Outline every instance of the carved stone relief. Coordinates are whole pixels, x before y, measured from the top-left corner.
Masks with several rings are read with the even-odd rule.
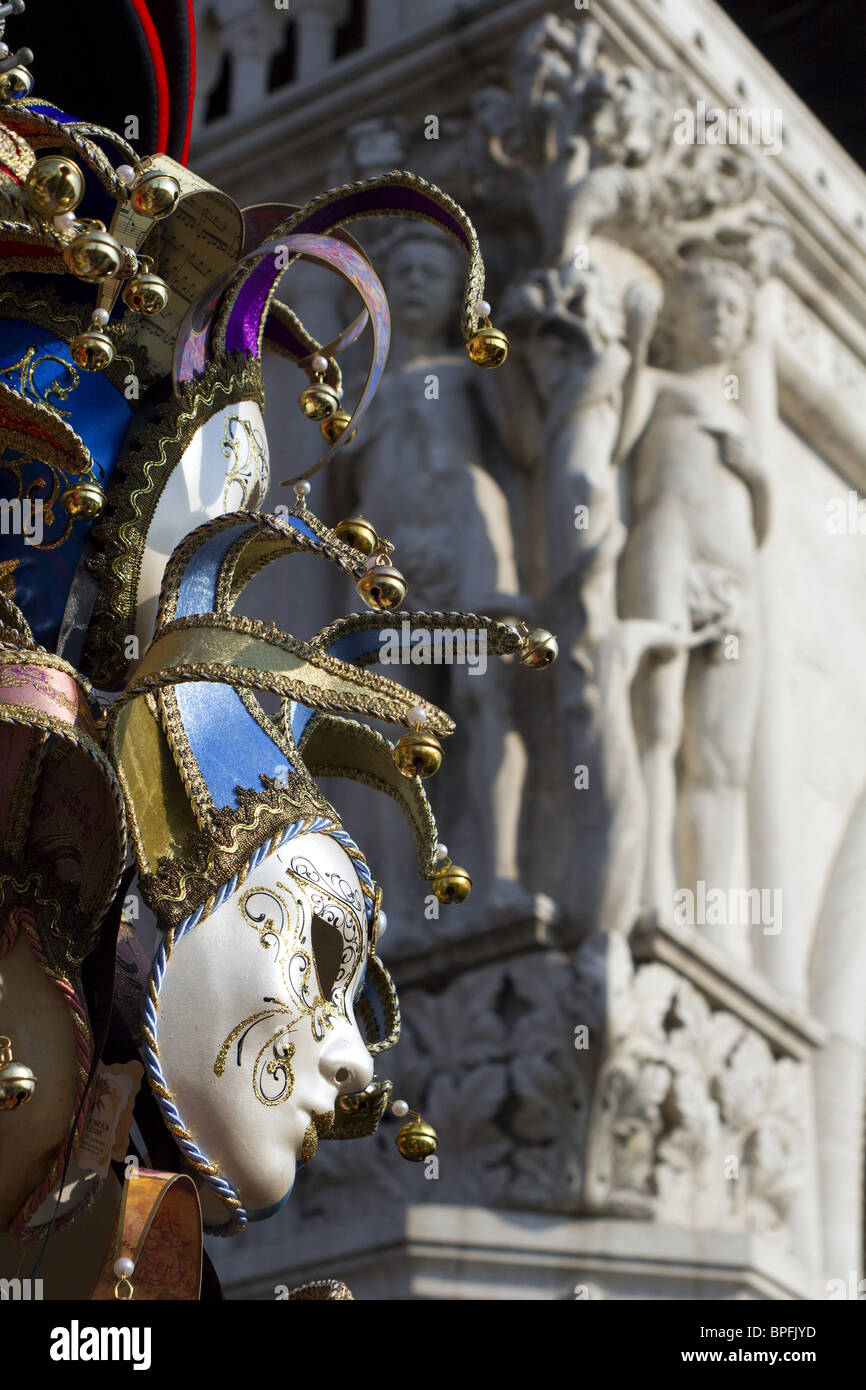
[[[510,62],[446,119],[461,143],[460,169],[442,141],[416,147],[399,119],[365,123],[350,136],[349,175],[360,178],[396,155],[465,198],[482,231],[508,225],[510,258],[492,256],[494,320],[511,339],[509,367],[480,383],[444,332],[459,291],[458,265],[423,230],[392,242],[385,278],[395,317],[391,378],[352,445],[358,505],[394,541],[419,602],[441,609],[461,603],[548,626],[560,639],[560,659],[546,684],[516,698],[508,667],[474,704],[471,677],[459,672],[466,756],[445,786],[463,845],[496,844],[475,924],[495,926],[497,909],[531,916],[531,893],[547,892],[562,909],[561,951],[529,951],[413,995],[393,1067],[396,1088],[441,1134],[436,1172],[398,1162],[387,1131],[350,1159],[331,1144],[298,1190],[307,1217],[355,1200],[357,1185],[408,1204],[428,1201],[627,1217],[694,1229],[757,1232],[791,1244],[806,1085],[802,1066],[775,1055],[757,1029],[709,1003],[697,986],[666,964],[633,966],[627,936],[644,910],[670,921],[676,890],[705,882],[726,892],[749,885],[748,768],[762,668],[756,557],[770,523],[769,488],[754,429],[735,389],[743,353],[752,342],[752,304],[789,249],[785,226],[763,191],[757,162],[738,148],[676,143],[672,116],[691,99],[676,76],[613,63],[596,24],[548,15],[525,31]],[[736,927],[695,931],[745,961],[747,934]]]
[[[434,1122],[440,1137],[439,1157],[421,1164],[401,1164],[393,1147],[394,1123],[352,1156],[339,1144],[325,1145],[298,1192],[304,1220],[356,1202],[358,1186],[400,1202],[506,1206],[645,1219],[693,1229],[751,1231],[786,1241],[792,1205],[801,1177],[805,1080],[801,1064],[774,1057],[761,1035],[728,1012],[712,1010],[692,984],[664,965],[648,964],[633,972],[626,946],[615,938],[594,936],[571,956],[544,953],[458,977],[438,994],[412,992],[407,1025],[394,1061],[395,1089]]]

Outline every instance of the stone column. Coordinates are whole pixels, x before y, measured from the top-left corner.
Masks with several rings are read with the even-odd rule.
[[[784,624],[778,621],[787,599],[779,584],[778,554],[785,541],[771,520],[770,532],[758,558],[762,606],[763,687],[754,745],[753,777],[750,792],[750,886],[782,891],[782,930],[775,936],[756,930],[753,937],[754,964],[777,989],[802,1004],[805,994],[802,932],[792,854],[792,815],[799,799],[793,782],[797,761],[790,728],[790,694],[779,674],[790,669],[790,656],[783,648]],[[740,385],[742,407],[749,418],[770,478],[771,496],[777,498],[786,484],[777,433],[778,409],[776,373],[773,344],[779,308],[778,281],[772,281],[760,291],[756,312],[756,337],[745,358]]]
[[[203,128],[208,98],[219,76],[228,42],[221,26],[212,9],[208,9],[204,14],[196,16],[196,89],[193,113],[193,128],[195,132]]]
[[[270,66],[273,56],[282,46],[286,21],[292,16],[281,10],[276,10],[270,0],[256,0],[255,5],[250,7],[247,23],[236,26],[233,18],[231,32],[233,39],[232,56],[231,115],[258,110],[267,95]]]
[[[295,13],[297,26],[298,54],[297,80],[302,83],[314,81],[322,76],[324,71],[331,66],[333,59],[333,36],[335,28],[346,21],[348,14],[348,0],[296,0]]]

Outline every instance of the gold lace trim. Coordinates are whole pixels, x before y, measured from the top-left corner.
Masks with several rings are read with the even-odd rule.
[[[209,829],[189,832],[181,857],[160,856],[156,872],[143,873],[139,879],[142,895],[157,915],[162,928],[179,926],[186,917],[204,904],[204,916],[212,910],[216,893],[237,875],[239,886],[245,879],[250,858],[261,845],[295,821],[302,820],[309,824],[322,817],[338,828],[340,824],[337,814],[319,791],[296,774],[290,774],[285,782],[262,775],[263,792],[241,787],[236,788],[237,808],[213,808]]]

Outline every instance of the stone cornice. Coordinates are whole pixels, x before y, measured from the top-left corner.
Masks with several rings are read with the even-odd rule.
[[[394,1211],[393,1218],[373,1231],[365,1213],[328,1229],[318,1222],[314,1232],[293,1231],[287,1259],[284,1233],[278,1256],[281,1282],[295,1285],[334,1269],[361,1298],[394,1297],[395,1286],[403,1298],[480,1300],[523,1297],[564,1300],[585,1299],[674,1298],[799,1300],[815,1296],[808,1273],[800,1263],[773,1240],[734,1232],[713,1232],[710,1258],[706,1233],[633,1221],[601,1219],[585,1220],[519,1209],[501,1211],[431,1202]],[[244,1300],[273,1298],[274,1275],[261,1276],[265,1228],[252,1229],[232,1262],[231,1297]]]
[[[696,93],[723,107],[758,106],[783,110],[784,149],[778,157],[758,155],[774,196],[791,221],[799,258],[821,290],[844,297],[850,314],[866,329],[866,175],[737,28],[711,0],[606,0],[591,7],[614,57],[642,65],[676,68]],[[293,85],[275,93],[253,114],[221,119],[197,135],[192,162],[198,172],[243,197],[251,186],[266,183],[276,196],[282,184],[286,197],[320,185],[329,158],[348,123],[368,116],[419,110],[427,94],[439,110],[460,77],[465,91],[531,19],[553,9],[574,16],[574,7],[547,0],[482,0],[374,49],[364,49],[334,65],[319,84]]]
[[[782,998],[766,979],[703,939],[695,928],[679,927],[648,917],[638,923],[630,938],[636,961],[656,961],[671,967],[694,984],[709,1002],[731,1013],[764,1036],[775,1055],[803,1060],[826,1041],[826,1030],[792,1003]]]

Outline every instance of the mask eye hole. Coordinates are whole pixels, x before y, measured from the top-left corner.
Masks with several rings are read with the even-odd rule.
[[[336,927],[319,916],[314,914],[311,925],[311,937],[313,957],[321,995],[326,1001],[332,998],[334,987],[341,965],[344,948],[343,938]]]

